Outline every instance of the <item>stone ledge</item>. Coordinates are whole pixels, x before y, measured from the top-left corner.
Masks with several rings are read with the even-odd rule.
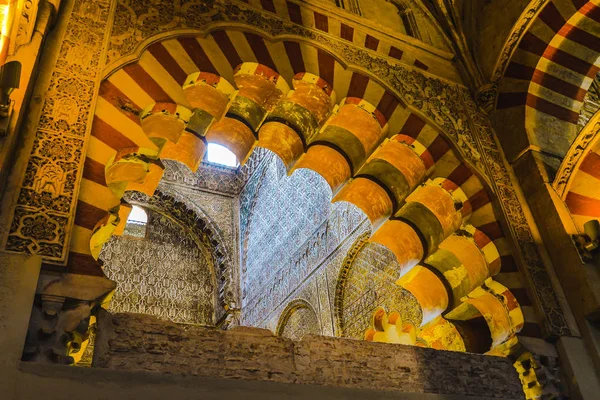
[[[439,351],[408,346],[383,344],[320,336],[310,336],[297,342],[275,336],[263,329],[241,327],[226,331],[196,326],[185,327],[147,315],[135,314],[111,314],[104,312],[100,317],[93,366],[114,370],[155,372],[173,375],[223,379],[232,379],[313,385],[404,393],[436,394],[465,397],[515,399],[523,398],[519,378],[508,359],[463,353]]]

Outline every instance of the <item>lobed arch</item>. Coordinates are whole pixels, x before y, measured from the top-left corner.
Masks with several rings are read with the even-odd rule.
[[[287,58],[295,90],[288,96],[289,87],[285,77],[260,61],[284,63],[286,59],[270,54],[269,42],[256,35],[242,32],[214,31],[211,44],[230,38],[240,36],[253,43],[244,50],[207,52],[202,45],[208,38],[186,36],[168,39],[149,46],[138,61],[112,73],[101,85],[80,191],[69,264],[72,272],[80,271],[83,266],[97,274],[103,273],[95,260],[103,243],[113,234],[119,234],[130,208],[121,199],[126,191],[137,191],[152,196],[164,171],[160,158],[175,159],[193,169],[198,167],[208,140],[219,138],[244,162],[256,145],[269,148],[280,156],[288,168],[309,168],[323,176],[332,189],[335,201],[348,201],[359,207],[371,220],[375,234],[369,239],[392,249],[401,266],[399,275],[407,274],[422,258],[432,254],[465,223],[486,237],[492,253],[483,252],[490,267],[485,274],[490,276],[499,273],[500,260],[511,262],[510,250],[496,215],[486,186],[437,128],[409,110],[393,93],[368,76],[345,68],[330,54],[308,44],[295,42],[303,55],[302,66],[310,66],[314,72],[298,71],[298,63]],[[218,73],[220,66],[231,73],[238,90]],[[472,290],[484,282],[479,277],[464,285]],[[333,94],[337,89],[346,100],[338,102]],[[221,55],[221,60],[212,59],[206,54]],[[245,61],[249,48],[255,56]],[[331,86],[321,74],[333,80]],[[310,52],[315,58],[303,58]],[[472,232],[458,236],[474,236]],[[173,48],[184,49],[174,53]]]
[[[510,56],[508,64],[503,72],[500,82],[495,116],[499,133],[509,160],[515,160],[522,152],[531,149],[539,152],[553,175],[579,133],[577,124],[585,95],[600,69],[600,3],[596,0],[552,0],[538,3],[528,8],[523,21],[531,20],[518,39],[518,44]]]
[[[297,25],[288,26],[278,19],[254,25],[247,22],[257,18],[252,10],[244,10],[244,17],[230,15],[226,21],[208,21],[198,29],[193,22],[185,27],[153,29],[149,32],[138,32],[140,36],[134,47],[129,43],[125,45],[126,53],[122,54],[115,50],[108,53],[109,62],[102,72],[103,79],[110,79],[111,75],[132,63],[138,63],[145,52],[157,43],[180,37],[194,36],[198,38],[210,38],[215,32],[228,34],[240,32],[258,36],[257,46],[264,47],[260,42],[264,42],[270,53],[283,55],[272,59],[287,59],[289,55],[281,53],[281,45],[285,43],[288,53],[307,48],[316,50],[324,65],[331,73],[327,75],[320,74],[319,66],[305,65],[292,70],[281,71],[263,58],[254,54],[256,50],[246,51],[242,61],[258,62],[277,71],[289,82],[296,72],[309,72],[333,82],[332,74],[355,74],[363,78],[358,86],[364,86],[366,81],[377,84],[384,89],[386,96],[376,100],[385,100],[388,104],[382,104],[381,108],[393,111],[397,106],[409,110],[427,126],[445,137],[452,148],[465,163],[483,180],[487,180],[474,139],[465,130],[469,129],[465,122],[466,115],[450,116],[451,112],[460,112],[445,97],[449,95],[459,95],[463,87],[450,80],[439,77],[445,75],[438,70],[436,75],[428,73],[426,68],[414,67],[409,62],[391,55],[393,62],[372,55],[362,49],[352,47],[313,30]],[[240,38],[223,37],[227,51],[235,51],[239,46],[249,48]],[[228,67],[220,68],[217,74],[231,82],[233,69],[237,64],[233,63]],[[111,37],[112,47],[120,50],[123,41],[132,35],[129,31],[122,39],[119,35]],[[347,90],[342,89],[334,82],[334,86],[342,99]],[[456,86],[456,93],[447,93],[451,86]],[[393,117],[390,121],[392,129],[396,121]],[[438,109],[438,102],[447,107]],[[348,75],[342,80],[348,85]],[[279,46],[278,51],[273,51],[274,46]],[[276,17],[267,15],[262,18]]]

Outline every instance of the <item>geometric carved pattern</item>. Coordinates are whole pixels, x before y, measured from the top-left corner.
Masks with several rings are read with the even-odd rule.
[[[149,218],[147,238],[136,238],[125,236],[113,236],[102,249],[101,258],[104,262],[104,271],[109,278],[117,282],[117,288],[109,308],[110,312],[124,312],[145,313],[176,322],[185,323],[210,325],[214,324],[215,301],[215,289],[212,252],[179,223],[167,216],[148,209]]]
[[[5,244],[6,251],[42,255],[45,262],[65,264],[68,251],[68,243],[76,204],[83,161],[82,151],[85,147],[91,125],[92,112],[104,62],[103,57],[104,46],[109,34],[108,25],[110,10],[110,2],[106,0],[93,1],[76,0],[59,52],[59,56],[51,78],[49,89],[44,101],[33,147],[23,182],[17,205],[13,211],[12,223]]]
[[[281,315],[276,332],[277,335],[294,340],[300,340],[305,336],[310,334],[315,335],[321,335],[321,330],[317,315],[312,306],[307,302],[303,300],[294,300],[285,308]]]
[[[367,243],[368,234],[362,234],[351,248],[346,257],[341,268],[336,288],[335,305],[335,318],[337,326],[337,335],[360,340],[364,339],[365,332],[372,324],[373,310],[380,306],[398,311],[401,315],[403,321],[411,322],[418,326],[422,318],[421,308],[412,294],[394,283],[398,278],[399,266],[394,254],[384,246],[373,243]]]
[[[240,213],[241,226],[247,226],[241,239],[246,241],[242,268],[243,290],[242,307],[244,311],[242,315],[244,325],[260,326],[272,311],[289,300],[286,298],[298,288],[337,250],[338,246],[360,226],[363,230],[364,213],[352,204],[343,202],[330,204],[331,191],[324,179],[313,171],[299,169],[290,176],[286,175],[282,160],[274,156],[264,167],[264,171],[252,177],[241,195],[241,204],[252,204],[251,208],[243,206]]]
[[[217,294],[219,301],[215,311],[217,321],[222,315],[226,305],[238,304],[237,287],[234,277],[235,276],[233,258],[228,250],[224,241],[212,221],[197,208],[186,204],[183,200],[157,190],[153,196],[149,197],[140,192],[131,191],[126,193],[124,199],[132,204],[139,204],[145,208],[169,216],[191,234],[197,244],[211,253],[212,263],[212,268],[214,272],[218,291]]]

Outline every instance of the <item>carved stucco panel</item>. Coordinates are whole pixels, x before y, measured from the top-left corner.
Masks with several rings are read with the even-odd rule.
[[[213,325],[215,321],[216,298],[214,270],[214,262],[209,248],[195,240],[185,227],[167,216],[148,209],[149,219],[146,238],[135,238],[127,236],[112,237],[102,249],[100,257],[104,262],[104,271],[109,278],[117,282],[117,289],[111,302],[109,312],[128,312],[150,314],[160,318],[182,323]]]
[[[17,204],[12,212],[12,221],[8,237],[4,239],[5,250],[13,252],[42,255],[45,262],[65,264],[66,260],[84,159],[83,154],[91,127],[91,121],[102,70],[105,61],[104,54],[110,30],[111,1],[106,0],[75,0],[72,12],[67,23],[65,37],[61,44],[57,62],[52,75],[48,92],[45,97],[35,139]]]

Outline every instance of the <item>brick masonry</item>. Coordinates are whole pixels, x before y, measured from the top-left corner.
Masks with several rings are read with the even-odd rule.
[[[318,336],[306,336],[303,340],[295,341],[273,335],[269,331],[256,328],[240,327],[225,331],[197,326],[182,326],[147,315],[135,314],[111,314],[103,311],[99,319],[99,330],[93,366],[124,371],[146,371],[177,375],[319,385],[409,393],[429,393],[474,398],[523,399],[519,377],[508,359],[472,354],[440,351],[408,346],[385,344]]]

